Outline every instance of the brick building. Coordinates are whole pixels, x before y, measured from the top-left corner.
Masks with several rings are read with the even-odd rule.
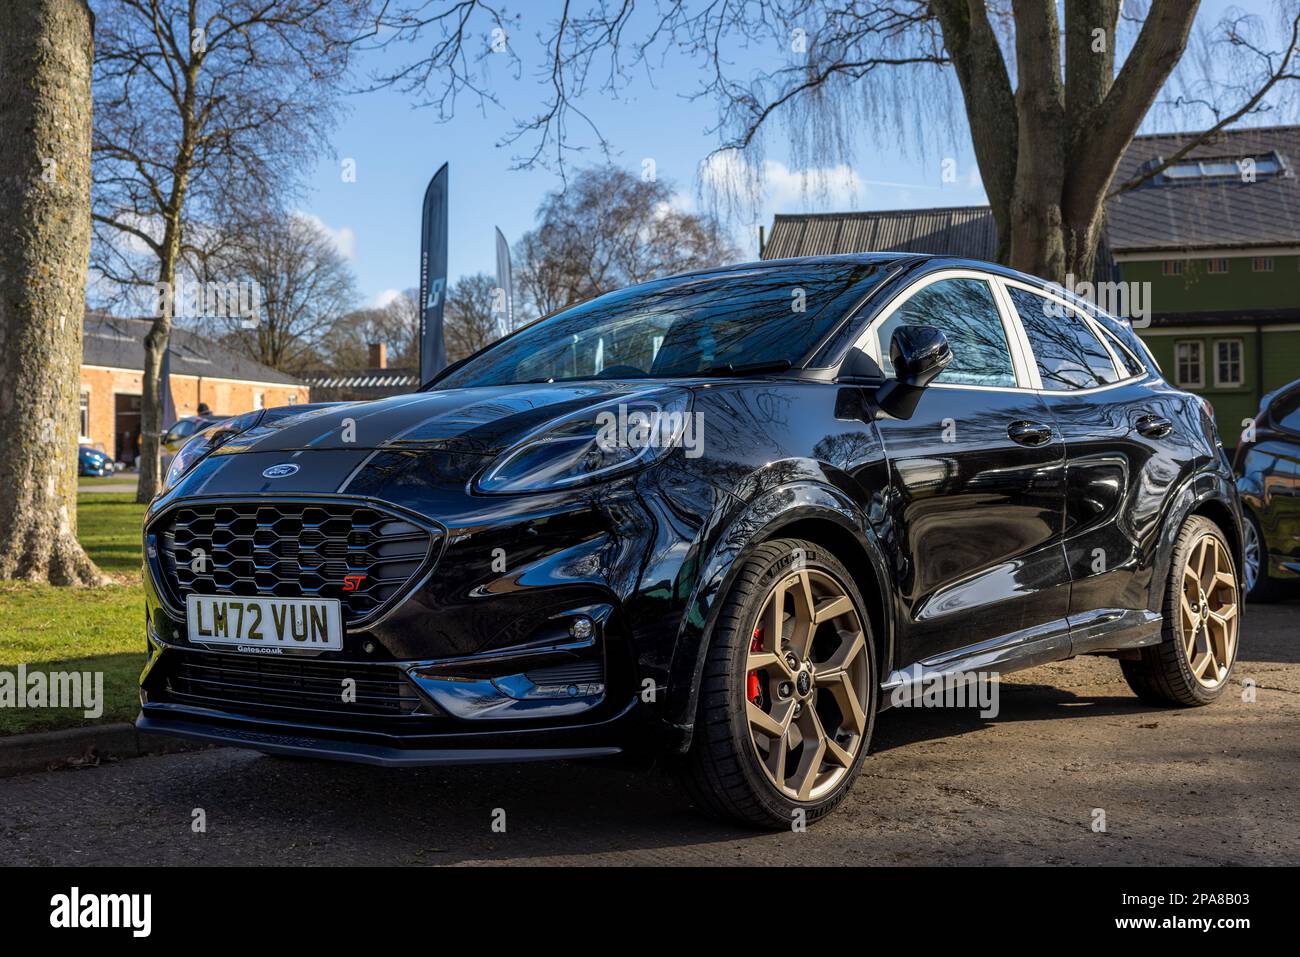
[[[133,466],[139,450],[144,342],[150,321],[89,314],[84,325],[80,404],[81,408],[81,442],[104,449],[117,460]],[[216,415],[234,415],[257,408],[306,403],[310,398],[309,387],[298,379],[238,355],[188,330],[174,327],[170,339],[170,384],[177,417],[194,415],[202,402]]]

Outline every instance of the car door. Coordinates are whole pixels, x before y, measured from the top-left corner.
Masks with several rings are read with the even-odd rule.
[[[1160,620],[1150,609],[1152,590],[1164,587],[1154,580],[1154,553],[1170,490],[1194,467],[1198,454],[1193,438],[1197,426],[1188,420],[1186,397],[1162,385],[1105,325],[1059,298],[1014,280],[999,280],[1017,315],[1033,360],[1032,373],[1064,440],[1067,457],[1064,550],[1072,581],[1070,610],[1075,652],[1114,641],[1118,632],[1130,627],[1155,634]]]
[[[907,289],[871,322],[858,346],[874,356],[887,376],[894,375],[888,352],[893,330],[902,324],[931,326],[945,333],[954,357],[949,367],[918,396],[914,409],[905,418],[879,413],[876,422],[889,464],[891,489],[887,511],[896,568],[900,664],[930,660],[970,646],[1041,639],[1048,646],[1068,647],[1065,622],[1068,606],[1068,576],[1060,543],[1064,505],[1064,447],[1043,399],[1031,390],[1009,317],[1000,310],[988,277],[979,272],[951,270],[930,275]]]
[[[1266,465],[1261,465],[1263,498],[1267,504],[1265,514],[1260,519],[1272,575],[1285,577],[1300,573],[1300,389],[1295,389],[1278,396],[1270,405],[1265,426],[1251,452],[1270,460]]]

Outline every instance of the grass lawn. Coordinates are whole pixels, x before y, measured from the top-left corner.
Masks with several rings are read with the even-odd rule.
[[[135,688],[144,657],[142,586],[139,581],[141,558],[140,530],[144,506],[133,503],[134,493],[83,493],[78,496],[78,524],[81,541],[101,569],[122,579],[122,583],[96,588],[60,588],[22,583],[0,584],[0,671],[15,672],[16,666],[24,663],[29,670],[103,672],[103,715],[96,719],[85,718],[81,710],[0,707],[0,735],[133,719],[139,708]]]
[[[135,472],[124,472],[107,476],[79,476],[78,481],[79,489],[92,489],[97,486],[112,485],[120,485],[137,481],[138,477]]]

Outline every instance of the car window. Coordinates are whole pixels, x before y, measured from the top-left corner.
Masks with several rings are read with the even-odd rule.
[[[193,434],[196,428],[196,422],[193,420],[181,420],[175,424],[165,437],[165,441],[169,442],[188,437]]]
[[[1271,410],[1271,417],[1277,426],[1291,432],[1300,433],[1300,390],[1280,398],[1273,406]]]
[[[985,280],[970,278],[955,278],[936,281],[912,295],[887,319],[877,327],[877,340],[884,370],[893,375],[889,346],[895,329],[901,325],[921,325],[936,328],[945,334],[953,354],[952,362],[935,381],[942,383],[1006,387],[1017,386],[1013,364],[1001,318],[989,285]]]
[[[1119,375],[1110,355],[1079,314],[1055,301],[1009,284],[1007,289],[1023,325],[1035,358],[1044,390],[1067,391],[1094,387],[1118,381]]]
[[[1101,325],[1101,331],[1108,341],[1112,352],[1118,357],[1127,377],[1146,375],[1147,370],[1141,362],[1118,337],[1111,330]]]
[[[704,373],[719,367],[800,361],[887,271],[886,264],[842,261],[820,264],[797,263],[678,276],[610,292],[557,313],[502,340],[437,381],[438,389],[595,378],[669,378]]]

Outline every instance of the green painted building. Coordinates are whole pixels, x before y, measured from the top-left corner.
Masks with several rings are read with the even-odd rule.
[[[1170,382],[1204,396],[1212,403],[1225,445],[1235,445],[1244,421],[1255,414],[1262,395],[1300,377],[1300,181],[1295,164],[1300,163],[1300,126],[1246,129],[1223,135],[1218,142],[1197,148],[1140,186],[1110,200],[1107,207],[1108,238],[1116,272],[1125,283],[1140,283],[1150,291],[1150,326],[1138,329]],[[1186,137],[1156,135],[1135,139],[1117,173],[1116,183],[1126,182],[1174,155],[1186,143]]]
[[[1244,421],[1255,413],[1262,395],[1300,377],[1300,126],[1237,130],[1195,150],[1107,202],[1107,238],[1111,277],[1125,284],[1135,326],[1170,381],[1211,401],[1225,445],[1234,446]],[[763,259],[891,249],[992,260],[996,247],[995,226],[987,206],[778,216],[761,253]],[[1189,140],[1185,134],[1136,137],[1117,171],[1115,184],[1128,183],[1172,158]]]

